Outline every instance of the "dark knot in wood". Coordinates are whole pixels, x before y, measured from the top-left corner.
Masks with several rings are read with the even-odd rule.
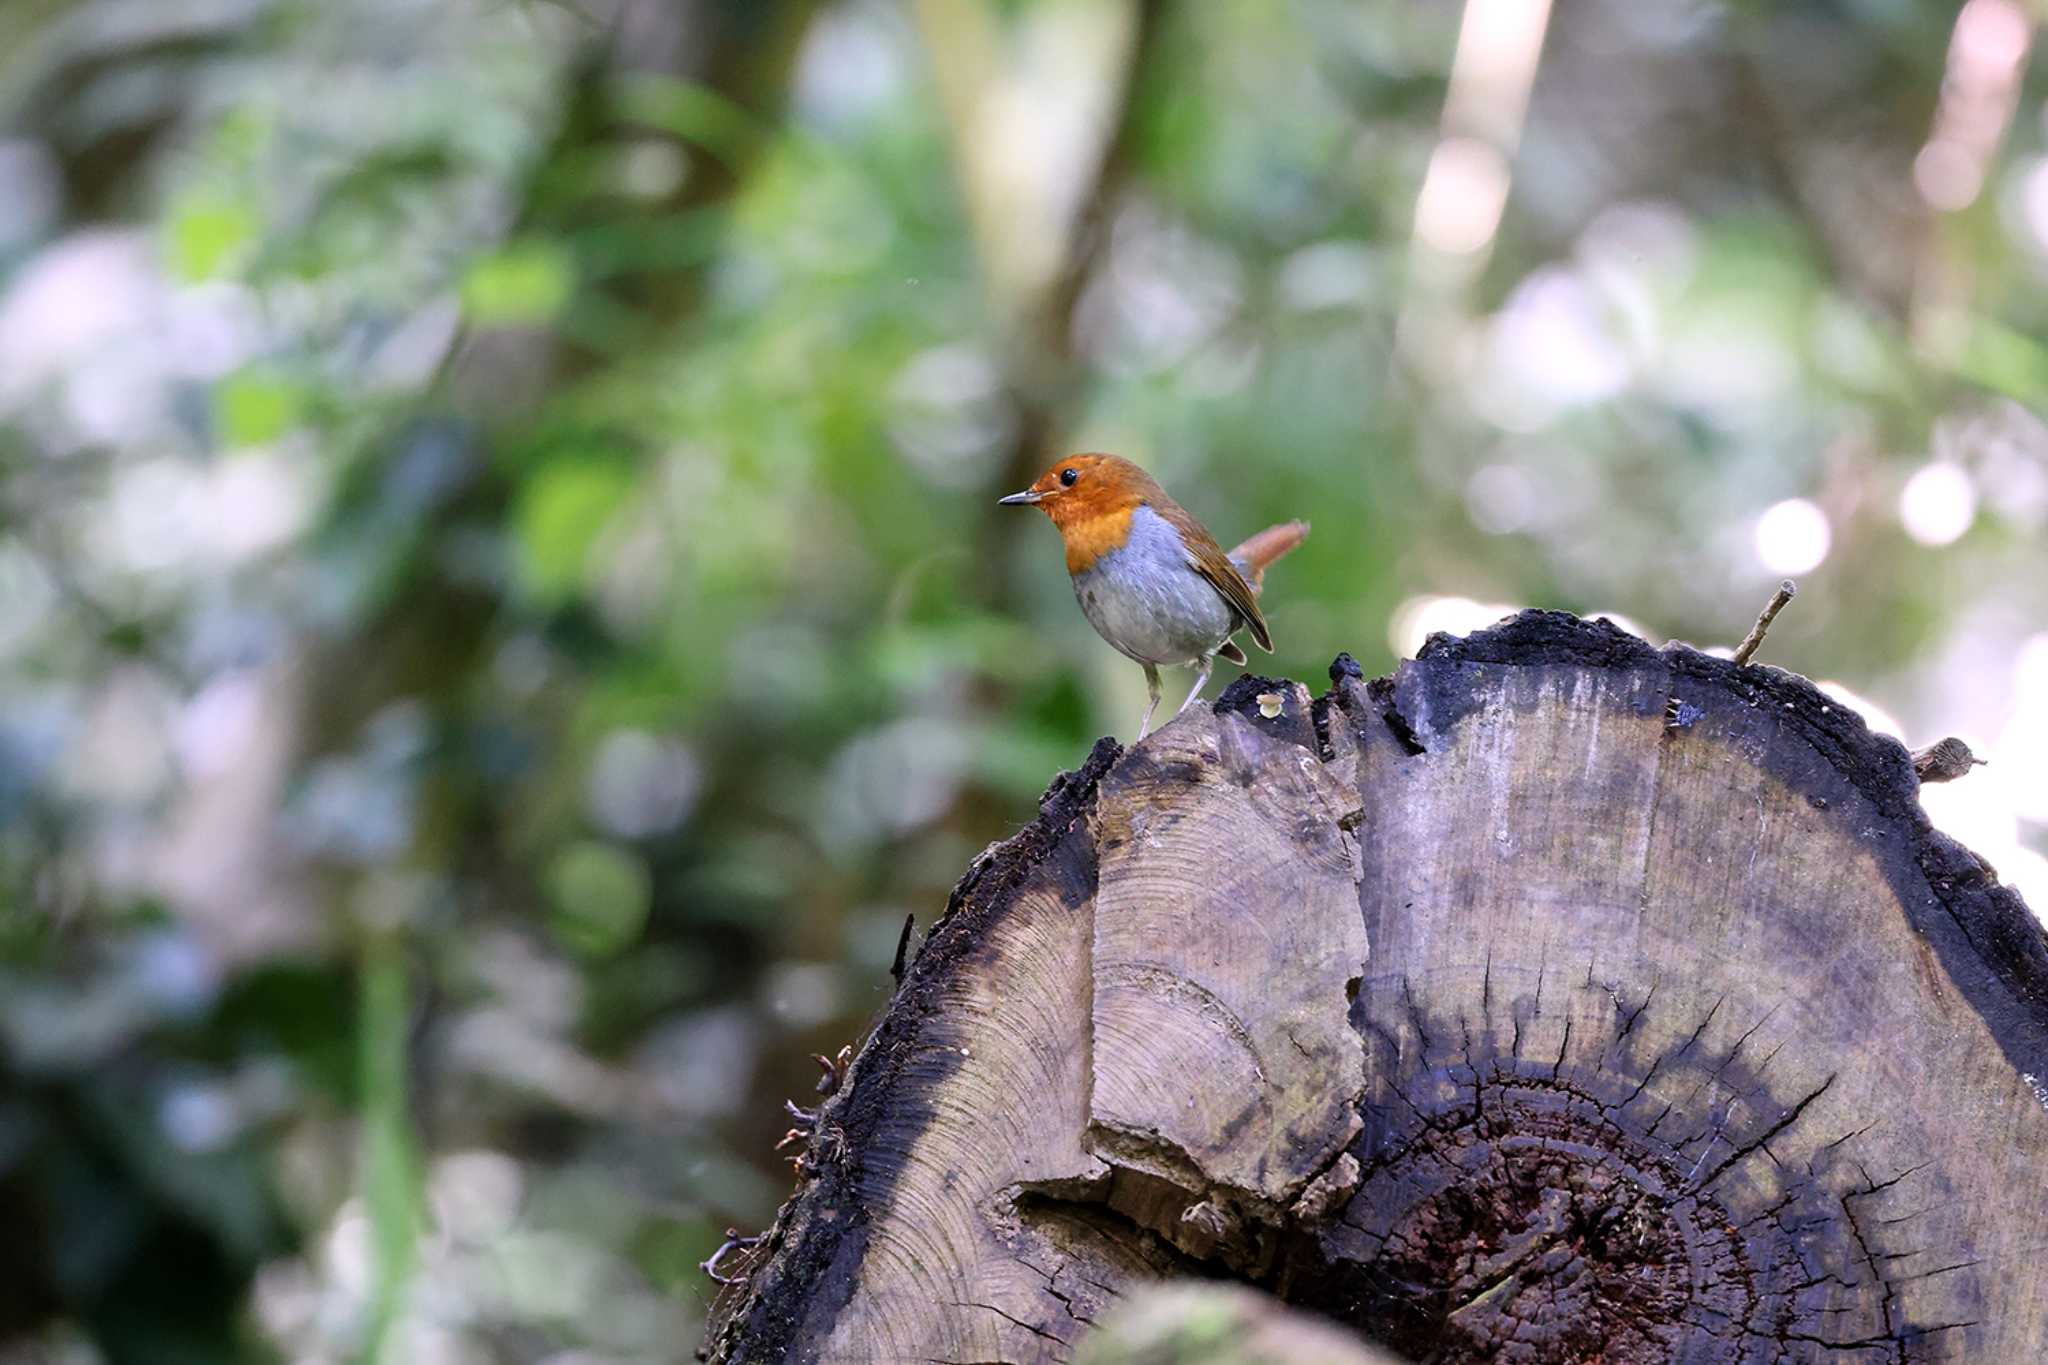
[[[1377,1154],[1345,1219],[1371,1245],[1359,1262],[1332,1262],[1301,1280],[1315,1302],[1350,1301],[1355,1326],[1416,1359],[1560,1363],[1598,1359],[1611,1365],[1672,1361],[1685,1338],[1724,1330],[1738,1340],[1777,1288],[1760,1283],[1730,1217],[1670,1152],[1625,1130],[1595,1096],[1545,1077],[1487,1086],[1478,1106],[1447,1114],[1417,1115],[1409,1132]]]

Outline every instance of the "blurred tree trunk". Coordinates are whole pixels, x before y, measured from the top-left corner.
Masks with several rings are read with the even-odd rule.
[[[636,359],[642,347],[667,339],[695,312],[716,234],[706,235],[745,184],[781,119],[802,39],[818,7],[817,0],[615,0],[592,16],[594,32],[567,66],[561,117],[549,152],[536,162],[524,188],[516,232],[580,244],[581,296],[553,328],[471,334],[450,369],[453,388],[502,412],[510,389],[536,403],[567,383]],[[625,157],[666,146],[681,168],[668,192],[645,197],[622,194],[614,182]]]
[[[711,250],[700,247],[696,264],[678,264],[666,248],[704,217],[715,226],[771,140],[815,1],[619,0],[596,17],[591,37],[569,63],[559,127],[525,184],[511,235],[539,235],[589,254],[594,241],[633,264],[604,271],[577,260],[578,291],[555,326],[472,331],[459,340],[432,401],[466,414],[451,430],[423,420],[391,433],[389,470],[403,469],[412,444],[452,444],[465,456],[463,474],[421,516],[414,555],[382,612],[345,637],[316,643],[304,670],[303,748],[313,755],[356,743],[365,722],[391,704],[419,702],[436,723],[453,732],[465,723],[466,694],[496,644],[501,617],[495,588],[451,568],[439,548],[468,529],[502,527],[517,489],[505,463],[484,457],[492,423],[524,421],[544,399],[563,402],[605,383],[607,366],[631,366],[648,347],[690,324]],[[403,1078],[405,1095],[370,1095],[369,1139],[376,1150],[396,1154],[372,1181],[371,1208],[411,1208],[418,1200],[418,1175],[407,1159],[412,1131],[429,1119],[435,1049],[418,1045],[435,1019],[438,981],[410,967],[408,908],[385,905],[390,879],[339,867],[336,901],[366,911],[359,974],[366,987],[357,1032],[365,1071]],[[407,854],[417,865],[457,869],[482,884],[510,882],[502,840],[505,792],[470,767],[459,746],[450,746],[426,788]],[[675,143],[686,166],[672,193],[644,200],[618,196],[605,178],[633,148],[656,137]],[[411,1219],[397,1219],[381,1232],[373,1334],[366,1359],[388,1358],[382,1333],[394,1319],[410,1267]],[[577,324],[595,311],[607,320],[606,343],[598,347]],[[663,118],[679,106],[696,112],[696,122]]]
[[[1927,826],[1906,754],[1794,675],[1647,645],[1605,624],[1534,612],[1468,640],[1438,639],[1388,681],[1369,685],[1340,657],[1330,694],[1252,677],[1127,752],[1109,740],[1048,791],[1035,824],[975,860],[810,1138],[801,1185],[723,1305],[712,1349],[727,1361],[1063,1361],[1126,1289],[1168,1275],[1242,1279],[1417,1360],[1546,1362],[2039,1360],[2048,1350],[2039,1264],[2048,1197],[2048,942],[2024,906],[1976,858]]]
[[[451,351],[443,388],[429,400],[515,424],[544,398],[559,397],[579,382],[602,383],[606,360],[629,365],[637,356],[600,354],[571,325],[587,302],[615,320],[630,315],[619,344],[628,348],[687,326],[697,309],[709,247],[692,266],[665,260],[658,245],[695,215],[723,214],[764,151],[785,104],[800,40],[817,8],[815,0],[768,0],[742,7],[716,1],[620,0],[593,16],[593,34],[568,64],[560,125],[526,181],[513,231],[561,240],[600,239],[643,265],[609,271],[566,310],[563,326],[472,331]],[[444,698],[475,672],[477,657],[490,643],[497,605],[472,576],[451,574],[429,557],[449,528],[501,525],[513,492],[505,472],[473,447],[488,435],[464,423],[453,435],[470,457],[459,492],[432,508],[418,538],[420,558],[385,610],[359,633],[335,642],[306,672],[313,681],[305,728],[312,753],[352,741],[362,721],[396,698]],[[634,146],[656,138],[676,144],[688,167],[671,193],[645,201],[608,194],[597,169],[612,167]],[[701,93],[717,146],[700,145],[678,128],[649,126],[661,90]],[[467,787],[446,793],[451,808],[427,823],[469,838],[498,792]],[[394,468],[420,431],[393,432]]]
[[[997,460],[996,486],[1006,492],[1025,486],[1061,453],[1062,431],[1079,396],[1083,376],[1074,336],[1078,306],[1108,251],[1113,220],[1133,171],[1141,110],[1170,11],[1167,0],[1124,0],[1100,69],[1092,73],[1103,87],[1091,145],[1032,169],[1034,193],[1020,194],[1015,141],[986,127],[988,106],[1020,102],[1021,92],[1002,88],[1020,64],[1006,57],[1016,23],[985,6],[923,0],[914,7],[953,135],[957,181],[988,283],[990,308],[1006,336],[1000,363],[1015,422]],[[983,508],[983,538],[997,544],[1029,533],[1028,522],[997,511],[992,502]],[[1015,596],[1008,574],[1016,556],[995,556],[985,578],[992,601]],[[1071,203],[1071,213],[1040,222],[1051,205]],[[1062,99],[1088,103],[1079,91],[1062,91]],[[1046,237],[1059,245],[1048,253]]]

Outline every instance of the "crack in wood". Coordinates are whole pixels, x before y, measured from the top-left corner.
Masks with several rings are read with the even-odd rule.
[[[1737,1148],[1712,1171],[1697,1187],[1702,1189],[1711,1185],[1730,1169],[1751,1154],[1760,1149],[1773,1137],[1792,1127],[1811,1104],[1821,1098],[1834,1085],[1836,1074],[1831,1073],[1821,1085],[1801,1099],[1760,1137]]]
[[[1564,1022],[1563,1038],[1560,1043],[1557,1056],[1550,1069],[1550,1077],[1553,1082],[1557,1081],[1570,1045],[1572,1026],[1572,1019],[1568,1013]]]
[[[1434,1052],[1434,1043],[1424,1022],[1422,1014],[1415,1001],[1409,979],[1404,974],[1401,979],[1401,989],[1411,1025],[1417,1036],[1423,1056],[1427,1056]]]
[[[977,1302],[955,1300],[950,1302],[952,1307],[990,1312],[1040,1338],[1051,1341],[1064,1343],[1065,1339],[1043,1328],[1026,1322],[996,1306]]]

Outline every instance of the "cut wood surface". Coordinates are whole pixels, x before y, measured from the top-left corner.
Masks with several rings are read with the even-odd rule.
[[[709,1346],[724,1361],[1023,1362],[1073,1359],[1094,1320],[1147,1280],[1240,1279],[1410,1360],[1532,1362],[2030,1362],[2048,1359],[2048,938],[1988,867],[1926,824],[1908,754],[1795,675],[1639,641],[1606,623],[1530,612],[1467,640],[1437,637],[1390,679],[1370,684],[1342,657],[1320,699],[1298,684],[1247,677],[1126,752],[1108,739],[1046,793],[1036,822],[975,860],[812,1134],[807,1177],[722,1305]]]

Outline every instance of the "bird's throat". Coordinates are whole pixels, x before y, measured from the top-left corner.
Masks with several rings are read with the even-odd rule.
[[[1055,506],[1050,513],[1064,540],[1066,564],[1070,574],[1078,575],[1094,567],[1100,558],[1122,547],[1129,541],[1135,505],[1113,509],[1075,509],[1066,516],[1059,515],[1064,510]]]

